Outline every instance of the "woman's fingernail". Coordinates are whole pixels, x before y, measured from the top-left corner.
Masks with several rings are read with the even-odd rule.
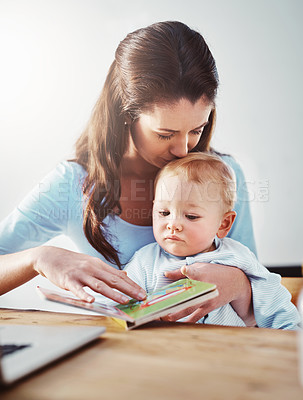
[[[139,292],[138,297],[141,301],[142,300],[146,298],[146,295],[145,290],[144,292],[143,290]]]

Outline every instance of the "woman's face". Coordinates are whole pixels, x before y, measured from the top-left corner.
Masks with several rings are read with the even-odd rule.
[[[174,159],[183,157],[198,144],[204,128],[208,123],[209,116],[213,106],[203,97],[193,104],[188,100],[183,98],[173,104],[155,105],[152,110],[141,114],[137,120],[131,126],[131,133],[130,154],[135,157],[139,157],[147,163],[155,167],[160,168],[170,161]]]

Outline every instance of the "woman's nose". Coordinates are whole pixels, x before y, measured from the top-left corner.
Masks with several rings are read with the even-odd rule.
[[[175,157],[180,158],[185,157],[188,153],[188,141],[187,137],[181,137],[175,140],[170,150],[170,151]]]

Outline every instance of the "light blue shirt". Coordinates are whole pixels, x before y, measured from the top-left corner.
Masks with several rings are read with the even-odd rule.
[[[258,261],[253,253],[245,246],[229,238],[219,239],[215,238],[216,250],[187,257],[180,257],[172,255],[163,250],[157,243],[152,243],[142,248],[136,252],[125,269],[129,277],[147,291],[151,292],[158,289],[172,281],[164,276],[164,272],[178,269],[185,265],[190,265],[196,262],[212,263],[239,267],[247,276],[251,283],[254,313],[258,327],[282,329],[297,329],[300,322],[300,317],[298,311],[291,301],[291,296],[285,287],[281,285],[281,277],[277,274],[271,273],[262,265]],[[198,321],[200,323],[234,326],[245,326],[245,324],[232,308],[230,303],[211,312],[205,317]]]
[[[82,191],[82,186],[87,173],[78,163],[66,161],[61,163],[40,182],[25,198],[0,224],[0,254],[12,253],[41,245],[58,235],[63,234],[71,238],[80,252],[105,260],[103,256],[94,249],[86,239],[83,229],[83,209],[84,199]],[[151,226],[137,226],[126,222],[117,216],[113,217],[107,216],[104,221],[107,227],[106,235],[111,244],[118,250],[121,263],[126,264],[137,250],[143,246],[155,241]],[[224,160],[234,169],[237,181],[237,201],[234,209],[238,214],[229,236],[248,246],[255,254],[256,252],[247,188],[242,170],[232,157],[222,156]]]

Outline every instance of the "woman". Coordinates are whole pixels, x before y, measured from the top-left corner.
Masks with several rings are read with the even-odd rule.
[[[215,100],[218,84],[218,76],[215,61],[203,37],[180,22],[161,22],[131,33],[119,44],[102,91],[87,127],[77,142],[75,161],[62,163],[44,179],[42,183],[27,196],[17,209],[2,222],[0,232],[0,292],[4,293],[40,274],[46,277],[61,288],[68,289],[85,301],[93,301],[93,297],[82,289],[86,286],[118,302],[127,302],[125,294],[141,300],[146,294],[123,273],[123,267],[138,248],[154,240],[151,227],[152,191],[154,178],[159,169],[172,159],[183,157],[189,152],[209,150],[215,121]],[[192,269],[188,276],[195,279],[206,280],[217,283],[220,293],[219,298],[194,311],[189,321],[193,321],[210,311],[233,300],[233,304],[239,304],[239,313],[247,312],[248,320],[253,318],[250,283],[239,269],[205,264]],[[254,250],[252,227],[243,174],[231,157],[224,156],[225,161],[232,165],[237,176],[239,191],[239,201],[236,207],[237,221],[230,235]],[[79,248],[80,253],[43,245],[49,239],[61,233],[69,235]],[[169,276],[177,279],[181,273],[177,270]]]

